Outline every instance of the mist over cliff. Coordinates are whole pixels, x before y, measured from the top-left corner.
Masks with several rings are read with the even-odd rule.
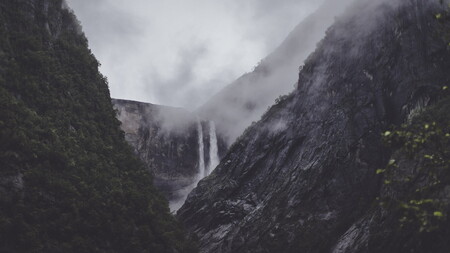
[[[449,246],[445,237],[449,235],[447,216],[449,212],[448,190],[448,139],[444,136],[448,131],[448,96],[446,84],[450,83],[450,67],[448,1],[409,0],[405,1],[356,1],[335,22],[317,48],[308,58],[300,72],[296,90],[279,100],[233,144],[212,175],[199,182],[178,213],[179,217],[200,240],[201,252],[404,252],[419,251],[446,252]],[[410,126],[398,131],[392,149],[385,145],[381,136],[392,136],[390,129],[409,122]],[[426,152],[440,152],[437,165],[427,164],[422,158]],[[434,103],[442,99],[446,101],[429,110],[423,108]],[[433,123],[438,130],[428,130]],[[412,115],[423,115],[411,121]],[[432,138],[418,137],[436,135]],[[415,142],[428,143],[411,145]],[[437,174],[441,180],[435,181]]]
[[[175,0],[133,0],[132,4],[122,0],[95,1],[77,0],[68,0],[69,4],[74,8],[83,25],[92,49],[102,64],[100,70],[108,77],[112,96],[118,98],[184,108],[192,110],[204,103],[214,94],[246,72],[251,71],[257,62],[274,50],[297,24],[317,8],[325,0],[243,0],[189,0],[185,1]]]
[[[278,97],[290,93],[294,88],[298,78],[298,70],[303,64],[308,55],[313,52],[317,44],[325,35],[325,31],[333,22],[336,16],[340,14],[347,7],[351,0],[337,0],[335,1],[325,1],[315,12],[311,14],[298,24],[295,28],[276,50],[259,62],[253,72],[245,74],[216,94],[206,103],[196,110],[198,114],[205,118],[213,120],[217,123],[218,132],[224,137],[230,146],[234,141],[253,122],[259,120],[262,115],[275,101]]]
[[[213,96],[209,102],[193,113],[183,109],[124,100],[118,100],[114,101],[127,141],[134,147],[135,151],[145,163],[147,167],[155,176],[155,184],[158,189],[162,190],[168,199],[172,210],[177,210],[183,203],[187,195],[195,186],[198,181],[198,175],[206,171],[210,174],[235,138],[241,134],[252,122],[258,120],[264,111],[274,102],[276,97],[293,89],[299,67],[308,54],[312,52],[316,44],[325,33],[326,28],[331,24],[335,16],[344,10],[349,1],[342,0],[326,3],[315,13],[299,24],[276,50],[262,61],[253,72],[245,75],[225,88],[222,92]],[[197,141],[199,129],[197,129],[198,121],[201,121],[202,142]],[[211,145],[213,139],[218,139],[217,144]],[[211,157],[217,161],[211,164]],[[215,145],[219,150],[213,151]],[[210,131],[214,126],[214,131]]]
[[[217,138],[213,122],[201,120],[198,116],[184,109],[126,100],[113,99],[113,104],[117,112],[117,117],[121,124],[121,128],[124,132],[126,141],[133,147],[134,151],[145,164],[148,171],[152,174],[155,187],[162,192],[169,201],[170,210],[176,211],[183,203],[189,193],[197,184],[199,180],[208,175],[216,166],[219,158],[225,154],[226,148],[224,141]]]

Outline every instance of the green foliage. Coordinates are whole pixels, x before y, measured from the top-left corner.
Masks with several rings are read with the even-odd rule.
[[[449,21],[450,19],[450,3],[448,3],[445,9],[445,7],[444,6],[444,11],[439,13],[435,13],[434,18],[440,22],[444,23]],[[442,31],[441,32],[443,36],[448,42],[448,46],[450,46],[450,31],[447,29],[445,29]],[[443,1],[441,0],[441,4],[445,6]]]
[[[182,229],[170,214],[166,202],[152,186],[152,178],[133,154],[131,148],[126,144],[111,104],[106,78],[98,72],[99,64],[87,47],[87,40],[79,31],[79,27],[73,15],[61,7],[62,0],[34,1],[6,0],[0,2],[0,207],[0,252],[174,252],[188,252],[195,251],[194,245],[188,241]]]
[[[442,100],[435,105],[425,110],[418,116],[412,119],[411,123],[394,129],[383,134],[384,141],[392,148],[396,150],[386,169],[378,170],[376,174],[383,174],[386,192],[390,193],[383,200],[384,207],[388,202],[390,207],[396,209],[399,214],[399,221],[402,228],[422,232],[431,232],[441,230],[448,226],[450,203],[446,191],[450,186],[450,96],[445,85],[442,90]]]

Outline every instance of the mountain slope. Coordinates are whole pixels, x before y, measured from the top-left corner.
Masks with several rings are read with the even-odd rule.
[[[406,124],[400,127],[396,127],[394,132],[389,131],[385,132],[385,140],[394,151],[386,168],[376,170],[383,182],[377,201],[362,218],[357,221],[341,236],[333,249],[334,253],[343,252],[449,252],[450,244],[448,240],[450,224],[450,172],[450,92],[444,91],[443,98],[437,104],[423,110]]]
[[[75,17],[62,0],[6,0],[0,2],[0,204],[0,252],[189,252],[191,247],[179,226],[169,212],[166,201],[152,186],[152,178],[135,156],[125,141],[112,107],[107,82],[98,70],[98,63],[88,48],[87,42]]]
[[[198,109],[197,113],[203,118],[212,120],[216,123],[218,132],[226,140],[229,146],[254,121],[259,120],[261,116],[274,101],[281,95],[287,94],[293,90],[298,77],[297,75],[298,69],[306,58],[315,48],[317,43],[324,35],[326,30],[332,23],[336,15],[342,12],[351,0],[334,0],[332,1],[326,1],[319,9],[304,20],[296,27],[276,50],[260,62],[253,72],[244,75],[226,87]]]
[[[274,105],[257,123],[252,125],[233,145],[213,174],[200,182],[178,213],[179,218],[200,238],[202,252],[331,252],[353,252],[351,245],[358,245],[359,251],[395,252],[395,248],[388,245],[399,237],[394,227],[385,227],[398,237],[384,238],[382,246],[356,243],[365,239],[357,229],[352,233],[351,227],[360,228],[359,221],[366,215],[380,194],[381,178],[376,176],[376,171],[387,166],[391,153],[381,140],[381,134],[392,126],[405,122],[410,114],[423,106],[436,101],[442,91],[442,85],[450,83],[450,56],[448,36],[450,25],[448,18],[436,19],[436,14],[446,12],[448,1],[428,0],[382,1],[376,2],[363,0],[356,3],[329,29],[325,38],[314,53],[309,57],[300,73],[297,90]],[[415,247],[402,249],[407,252]]]

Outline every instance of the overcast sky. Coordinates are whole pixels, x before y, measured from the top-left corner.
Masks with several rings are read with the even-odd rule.
[[[315,10],[322,1],[303,0],[133,0],[66,0],[80,20],[92,50],[102,65],[101,72],[108,78],[112,97],[187,108],[193,110],[226,85],[246,72],[250,72],[257,63],[274,49],[300,21]]]

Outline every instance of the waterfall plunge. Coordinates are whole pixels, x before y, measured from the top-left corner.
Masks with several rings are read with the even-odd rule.
[[[209,175],[212,171],[220,162],[218,154],[217,136],[216,135],[215,125],[213,121],[209,121],[209,133],[210,147],[209,152],[210,160],[206,171],[205,164],[204,153],[203,132],[203,128],[200,120],[198,118],[197,122],[198,144],[199,148],[198,149],[199,156],[198,169],[198,173],[194,183],[178,191],[177,194],[181,196],[179,200],[169,203],[170,210],[174,213],[183,205],[188,195],[197,185],[200,180]]]
[[[197,120],[198,141],[199,149],[199,168],[198,166],[199,172],[197,182],[201,180],[205,175],[206,177],[205,171],[204,152],[203,133],[202,125],[200,120]]]
[[[209,138],[210,142],[209,157],[210,159],[208,169],[206,172],[206,175],[209,175],[215,168],[219,163],[220,161],[218,154],[218,148],[216,132],[215,125],[213,121],[209,121]]]
[[[203,130],[201,122],[198,118],[197,120],[197,124],[198,144],[199,148],[198,149],[198,172],[197,176],[192,184],[184,188],[183,188],[173,194],[180,196],[181,197],[177,200],[173,202],[169,203],[169,207],[172,213],[176,213],[176,212],[184,203],[188,195],[197,185],[200,180],[206,176],[204,156]]]
[[[210,160],[207,168],[205,168],[204,150],[203,135],[203,130],[202,125],[200,120],[198,120],[197,123],[198,138],[199,152],[199,170],[197,180],[199,181],[203,178],[209,175],[215,168],[219,164],[220,160],[218,154],[218,148],[216,132],[215,125],[213,121],[209,121],[209,156]]]

